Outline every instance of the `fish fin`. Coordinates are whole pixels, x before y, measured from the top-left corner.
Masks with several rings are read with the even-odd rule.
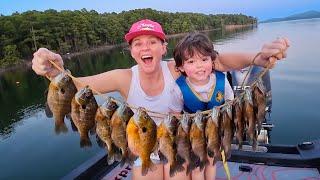
[[[164,162],[162,163],[167,164],[168,162],[167,158],[165,157],[161,151],[158,151],[158,154],[161,162]]]
[[[214,162],[215,160],[214,164],[216,161],[221,161],[222,160],[221,155],[219,150],[216,150],[214,153]]]
[[[94,127],[89,130],[90,135],[92,135],[96,134],[96,125],[94,125]]]
[[[66,114],[65,117],[70,120],[72,120],[71,114],[69,113],[70,114]]]
[[[51,118],[53,117],[53,114],[47,102],[45,104],[45,111],[46,117]]]
[[[154,154],[158,154],[159,151],[160,153],[159,147],[159,143],[157,142],[154,146],[152,151]]]
[[[242,141],[238,141],[238,149],[241,150],[242,150],[243,142]]]
[[[170,177],[172,177],[178,172],[184,171],[185,169],[181,163],[182,162],[174,161],[174,163],[170,165],[170,172],[169,170]]]
[[[156,170],[156,166],[154,164],[149,157],[148,159],[147,159],[144,161],[142,161],[142,165],[141,172],[142,176],[146,176],[146,175],[150,169],[151,172],[152,171]]]
[[[252,150],[255,151],[256,151],[258,145],[257,140],[254,139],[252,143]]]
[[[70,123],[71,125],[72,131],[77,132],[78,130],[72,119],[70,119]]]
[[[219,159],[213,158],[213,162],[212,165],[214,166],[218,160]]]
[[[231,155],[231,153],[230,149],[226,150],[225,151],[225,156],[226,160],[230,159]]]
[[[200,159],[193,151],[190,151],[190,156],[191,162],[195,162],[193,163],[197,164]],[[197,167],[198,166],[196,166],[196,167]]]
[[[96,141],[98,145],[100,148],[104,148],[106,145],[97,134],[96,136]]]

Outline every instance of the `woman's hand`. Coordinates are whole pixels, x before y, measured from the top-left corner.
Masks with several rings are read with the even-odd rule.
[[[273,68],[277,61],[278,60],[282,60],[280,59],[286,58],[287,54],[287,50],[290,45],[289,40],[286,38],[279,38],[269,43],[267,43],[263,45],[260,56],[256,59],[255,64],[260,66]]]
[[[60,67],[63,69],[63,61],[60,55],[52,52],[45,48],[41,48],[33,54],[32,64],[32,68],[36,74],[43,76],[48,76],[46,77],[52,78],[56,76],[60,71],[51,64],[50,60],[54,62]]]

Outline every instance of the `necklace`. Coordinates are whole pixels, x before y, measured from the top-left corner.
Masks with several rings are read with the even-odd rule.
[[[192,83],[187,79],[189,78],[186,78],[186,82],[189,87],[193,93],[200,101],[205,102],[209,102],[213,94],[215,87],[215,83],[212,83],[212,84],[209,90],[206,94],[207,94],[207,100],[202,97],[194,88],[192,85]],[[209,81],[210,83],[210,80]]]

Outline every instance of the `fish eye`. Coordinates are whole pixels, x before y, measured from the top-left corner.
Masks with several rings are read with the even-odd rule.
[[[82,109],[86,109],[86,105],[82,105],[82,107],[81,105]]]
[[[65,92],[66,91],[62,88],[61,87],[60,91],[63,95]]]
[[[142,127],[142,131],[144,134],[147,130],[147,128],[146,127]]]

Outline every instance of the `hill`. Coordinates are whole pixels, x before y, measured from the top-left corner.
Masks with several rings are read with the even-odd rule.
[[[307,11],[307,12],[296,14],[282,18],[274,18],[258,22],[261,23],[266,23],[273,22],[286,21],[302,19],[303,19],[320,18],[320,12],[318,11]]]

